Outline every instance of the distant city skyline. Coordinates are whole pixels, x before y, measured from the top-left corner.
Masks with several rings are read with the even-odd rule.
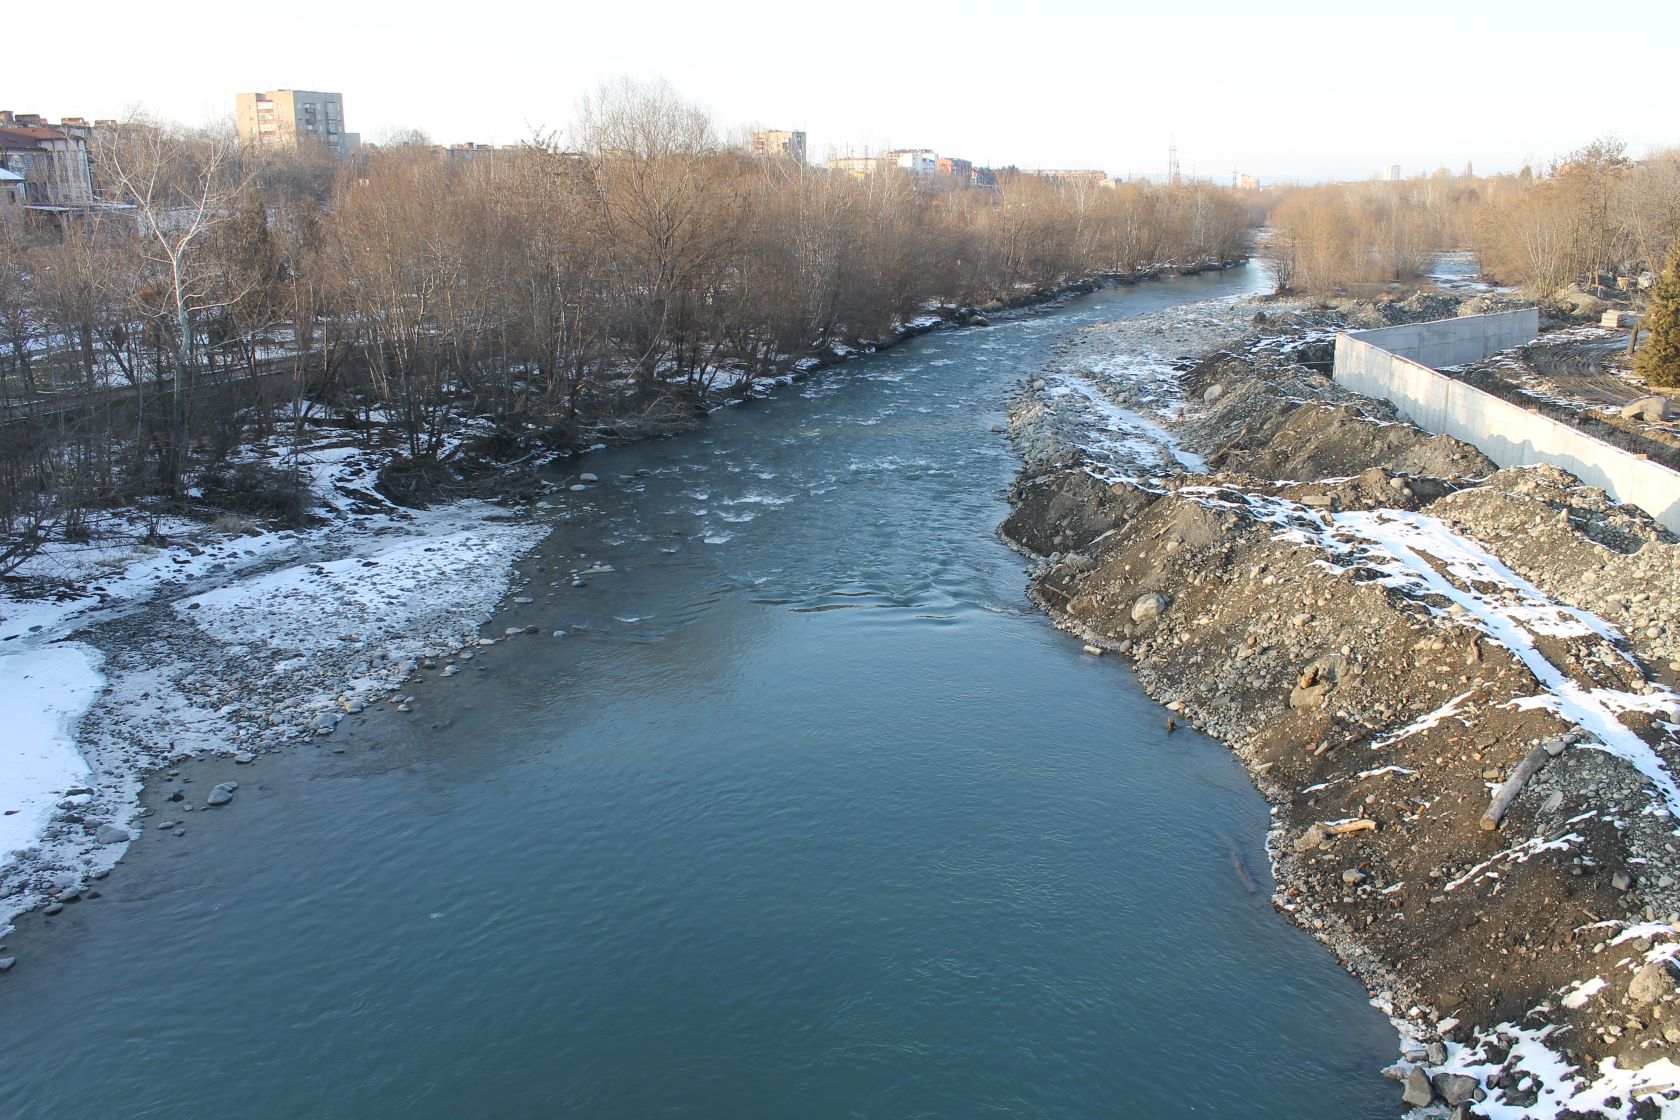
[[[426,0],[405,6],[401,19],[350,5],[334,11],[331,35],[313,21],[277,21],[261,10],[184,0],[166,20],[134,20],[131,6],[95,0],[71,63],[55,52],[20,52],[0,78],[0,107],[57,118],[122,116],[136,108],[193,124],[233,120],[235,93],[263,89],[341,90],[346,126],[373,142],[395,130],[419,128],[438,143],[515,143],[569,124],[580,98],[611,77],[662,78],[711,111],[726,137],[766,128],[804,131],[813,162],[829,152],[922,148],[992,166],[1101,168],[1113,175],[1165,176],[1169,145],[1176,144],[1183,174],[1228,182],[1235,171],[1267,181],[1367,178],[1399,165],[1406,176],[1470,164],[1488,174],[1544,163],[1609,131],[1637,154],[1680,141],[1652,62],[1626,56],[1630,26],[1648,44],[1680,34],[1680,5],[1637,0],[1612,21],[1581,19],[1578,7],[1557,3],[1463,5],[1424,0],[1396,10],[1311,3],[1264,6],[1222,1],[1164,8],[1072,3],[1027,20],[1019,5],[974,0],[959,12],[865,2],[806,12],[765,4],[594,6],[586,10],[493,0],[462,20],[460,8]]]

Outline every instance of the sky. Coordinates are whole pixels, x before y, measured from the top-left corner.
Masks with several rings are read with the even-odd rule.
[[[1415,0],[1405,3],[1196,0],[918,3],[859,0],[828,4],[592,0],[300,4],[173,1],[165,13],[111,0],[83,0],[64,32],[47,23],[29,34],[39,48],[11,52],[0,72],[0,108],[48,116],[121,117],[136,109],[194,124],[231,118],[235,92],[285,88],[342,91],[347,128],[372,141],[396,129],[419,128],[437,142],[516,143],[568,124],[581,97],[611,78],[663,79],[711,111],[725,135],[750,126],[806,130],[812,155],[920,146],[985,164],[1160,176],[1175,143],[1183,173],[1224,180],[1239,171],[1268,181],[1362,179],[1396,163],[1406,175],[1471,164],[1484,174],[1540,164],[1612,131],[1635,153],[1680,144],[1680,116],[1663,61],[1680,38],[1680,1],[1630,0],[1609,10],[1550,0]]]

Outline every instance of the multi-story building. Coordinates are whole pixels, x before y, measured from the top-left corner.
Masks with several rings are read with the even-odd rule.
[[[924,149],[900,149],[887,153],[894,165],[915,177],[930,177],[937,173],[939,157],[935,151]]]
[[[1258,191],[1261,185],[1258,177],[1252,175],[1239,173],[1234,177],[1236,189],[1244,191]]]
[[[1093,169],[1049,169],[1045,170],[1031,170],[1024,173],[1062,183],[1082,183],[1094,185],[1101,185],[1109,180],[1105,171]]]
[[[888,157],[876,155],[852,156],[839,157],[831,155],[827,162],[829,170],[847,173],[856,178],[867,178],[879,173],[887,167],[892,166],[892,162]]]
[[[806,133],[802,131],[769,130],[754,132],[752,138],[752,153],[762,158],[784,158],[803,166],[807,159],[807,142]]]
[[[292,148],[311,140],[325,145],[342,157],[359,145],[359,134],[345,131],[342,95],[336,92],[289,90],[272,90],[258,93],[241,93],[236,96],[236,122],[241,142],[257,148]]]
[[[973,170],[973,165],[971,161],[953,157],[939,157],[937,161],[937,174],[955,179],[962,185],[966,186],[971,184]]]
[[[87,138],[48,125],[40,115],[0,111],[0,167],[20,176],[23,205],[42,207],[72,207],[88,205],[96,201]]]

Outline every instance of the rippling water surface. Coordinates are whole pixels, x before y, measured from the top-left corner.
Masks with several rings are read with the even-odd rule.
[[[1394,1055],[1392,1031],[1325,951],[1268,908],[1263,805],[1227,752],[1192,732],[1173,735],[1118,661],[1089,658],[1026,604],[1022,560],[993,538],[1016,461],[993,427],[1010,384],[1043,365],[1054,339],[1078,324],[1246,290],[1261,281],[1248,270],[1099,294],[1047,315],[927,337],[721,415],[696,434],[590,456],[602,484],[564,499],[572,515],[524,566],[536,604],[509,608],[493,625],[539,623],[545,634],[497,645],[458,678],[421,685],[413,717],[381,713],[333,737],[347,754],[308,749],[243,770],[236,810],[193,822],[195,838],[130,860],[52,938],[39,936],[0,994],[0,1116],[119,1117],[1242,1117],[1387,1117],[1396,1093],[1374,1073]],[[596,561],[616,568],[573,590],[569,573]]]

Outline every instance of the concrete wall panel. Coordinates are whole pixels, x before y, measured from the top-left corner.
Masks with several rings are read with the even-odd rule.
[[[1637,505],[1670,530],[1680,534],[1680,473],[1594,438],[1549,417],[1525,409],[1437,372],[1430,365],[1460,365],[1532,340],[1538,329],[1536,309],[1337,335],[1334,380],[1354,392],[1391,401],[1402,415],[1430,433],[1449,435],[1472,444],[1502,467],[1553,464],[1569,471],[1589,485],[1600,487],[1621,502]]]

